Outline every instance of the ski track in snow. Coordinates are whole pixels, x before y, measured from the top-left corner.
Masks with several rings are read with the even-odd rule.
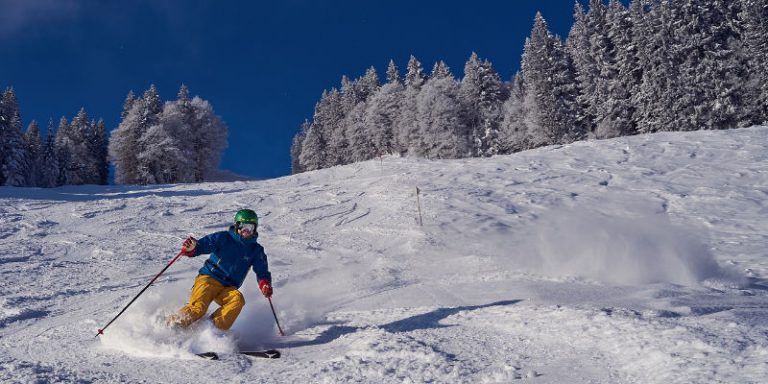
[[[656,134],[541,148],[508,156],[444,161],[386,158],[265,181],[149,186],[71,186],[53,189],[0,188],[0,382],[125,382],[488,383],[512,382],[563,383],[762,383],[768,372],[768,126],[728,131]],[[162,325],[163,316],[183,305],[202,258],[182,258],[98,339],[96,334],[176,253],[182,239],[226,229],[236,209],[252,206],[260,215],[260,240],[268,253],[275,284],[274,302],[288,337],[277,337],[272,315],[251,276],[243,287],[247,305],[230,334],[221,334],[204,321],[189,331],[172,331]],[[237,348],[280,348],[284,356],[277,360],[254,359],[232,354]],[[205,361],[192,354],[210,350],[221,353],[221,361]],[[415,188],[419,187],[424,226],[419,227]]]

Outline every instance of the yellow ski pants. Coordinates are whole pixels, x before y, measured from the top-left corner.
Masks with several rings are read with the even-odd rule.
[[[218,328],[224,330],[230,329],[238,316],[245,303],[243,295],[234,287],[226,287],[211,276],[203,275],[198,275],[193,286],[189,302],[179,311],[178,315],[172,316],[169,320],[169,324],[186,327],[203,317],[206,313],[212,301],[214,301],[220,306],[211,316],[214,325]]]

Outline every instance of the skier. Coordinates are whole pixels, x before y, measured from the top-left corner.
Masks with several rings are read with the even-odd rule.
[[[227,230],[210,234],[198,240],[192,237],[187,238],[182,244],[182,252],[185,256],[192,257],[202,254],[210,254],[195,280],[189,302],[175,314],[166,319],[169,326],[184,328],[203,317],[206,313],[211,302],[215,301],[220,306],[210,317],[214,325],[221,330],[229,330],[234,323],[245,303],[242,293],[238,290],[251,267],[256,274],[261,292],[266,298],[271,298],[273,292],[270,274],[264,249],[257,241],[258,216],[252,209],[242,209],[237,212],[234,218],[234,225]]]

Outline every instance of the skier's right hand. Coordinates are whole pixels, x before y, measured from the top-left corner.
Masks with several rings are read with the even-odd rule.
[[[193,237],[189,237],[183,242],[181,251],[183,255],[190,257],[195,256],[195,251],[197,243],[197,240]]]
[[[261,291],[265,298],[271,298],[272,294],[273,294],[273,290],[271,286],[271,282],[270,281],[265,279],[261,279],[258,283]]]

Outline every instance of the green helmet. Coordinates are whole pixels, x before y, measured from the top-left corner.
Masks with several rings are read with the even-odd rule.
[[[256,213],[252,210],[248,209],[240,209],[236,214],[234,218],[235,224],[244,223],[252,223],[258,225],[258,217]]]

